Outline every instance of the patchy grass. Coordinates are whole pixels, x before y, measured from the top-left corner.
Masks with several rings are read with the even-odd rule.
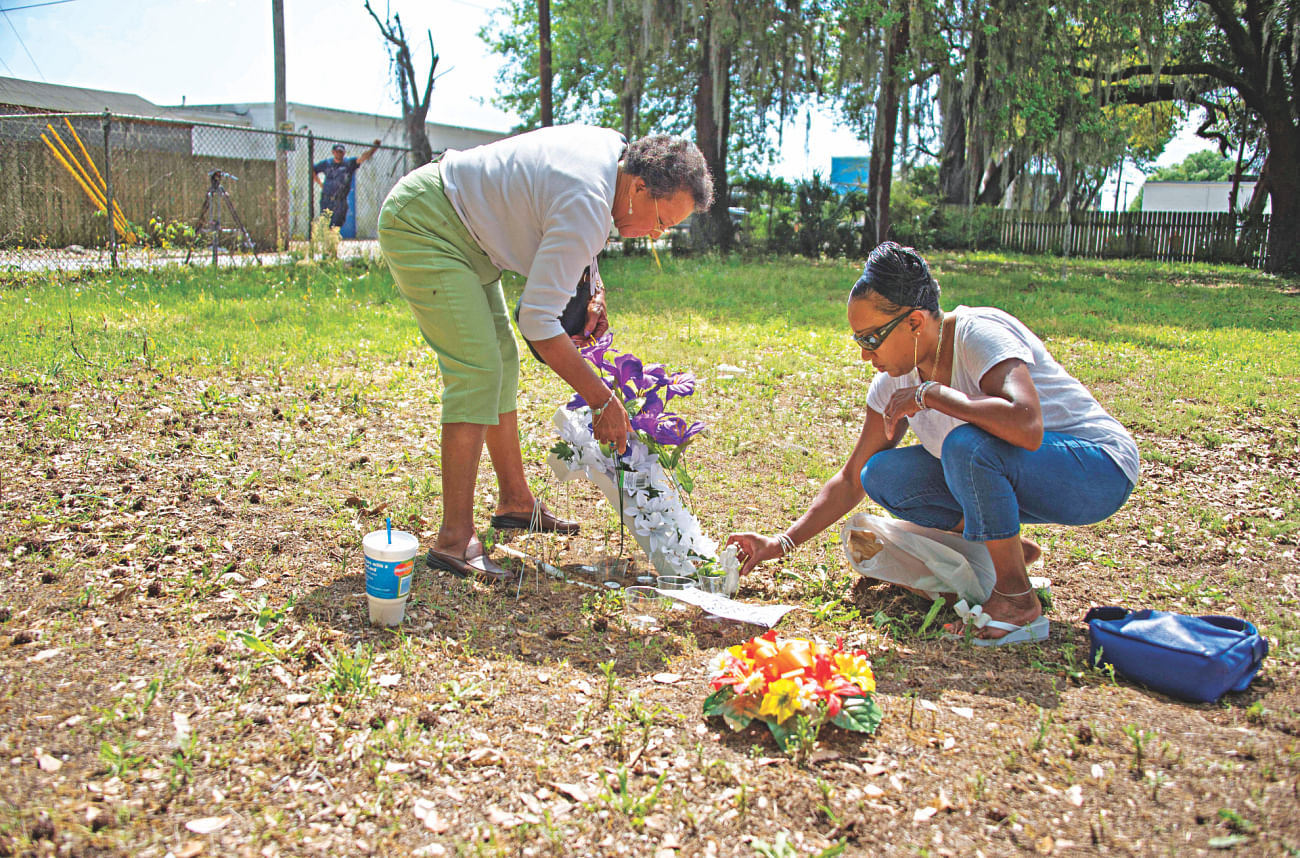
[[[929,604],[851,576],[832,532],[745,580],[742,599],[801,604],[782,632],[845,638],[873,653],[886,720],[874,738],[828,731],[805,769],[793,767],[760,727],[737,735],[700,718],[707,659],[754,632],[685,614],[661,634],[631,634],[599,590],[558,584],[532,571],[539,558],[573,571],[619,548],[614,514],[589,486],[555,483],[544,465],[551,411],[568,398],[560,382],[526,357],[520,406],[523,449],[535,491],[587,526],[576,538],[493,535],[496,559],[527,568],[519,595],[418,569],[405,625],[389,631],[367,625],[359,538],[388,516],[427,539],[440,514],[437,367],[382,269],[340,266],[125,275],[0,291],[0,752],[0,854],[211,855],[820,854],[1203,853],[1236,845],[1240,854],[1286,854],[1300,848],[1295,808],[1300,781],[1300,567],[1294,554],[1300,514],[1295,482],[1300,453],[1300,317],[1294,285],[1236,269],[1123,263],[1070,263],[1023,257],[949,253],[934,258],[946,305],[992,303],[1020,316],[1139,438],[1145,479],[1121,513],[1095,528],[1032,528],[1055,584],[1048,643],[989,652],[939,640]],[[624,259],[604,265],[619,346],[698,374],[702,385],[684,410],[713,427],[690,451],[696,513],[711,534],[784,526],[841,463],[861,425],[869,372],[846,337],[842,305],[855,268],[845,263],[666,260]],[[1095,603],[1247,616],[1270,637],[1274,649],[1252,690],[1212,706],[1184,705],[1090,669],[1083,613]],[[486,523],[495,487],[485,466],[476,503]]]

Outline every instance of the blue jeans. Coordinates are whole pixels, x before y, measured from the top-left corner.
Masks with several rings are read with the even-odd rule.
[[[964,520],[963,537],[979,543],[1018,535],[1021,523],[1081,525],[1102,521],[1122,507],[1134,486],[1110,456],[1097,444],[1069,435],[1045,431],[1042,444],[1035,452],[1010,444],[973,425],[963,423],[947,435],[938,461],[919,444],[882,451],[871,457],[860,476],[869,497],[897,517],[920,525],[950,530]]]
[[[349,207],[347,197],[344,196],[340,198],[332,198],[322,197],[321,204],[321,211],[330,210],[332,214],[330,226],[334,227],[341,228],[346,221]]]

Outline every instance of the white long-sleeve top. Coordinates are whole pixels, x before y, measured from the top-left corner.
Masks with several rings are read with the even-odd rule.
[[[441,160],[445,194],[474,238],[496,267],[526,276],[519,312],[519,328],[526,340],[537,341],[564,334],[558,318],[575,292],[584,268],[592,264],[610,234],[618,165],[627,144],[620,132],[591,126],[571,125],[544,128],[463,151],[448,150]]]

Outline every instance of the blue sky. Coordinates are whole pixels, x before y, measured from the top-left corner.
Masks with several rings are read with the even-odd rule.
[[[5,12],[0,21],[0,74],[60,84],[135,93],[159,104],[270,101],[274,100],[270,0],[73,0],[58,4]],[[360,0],[285,0],[288,100],[390,116],[399,114],[383,42]],[[516,118],[490,106],[499,61],[476,35],[499,3],[494,0],[401,0],[392,4],[401,14],[421,68],[428,68],[426,30],[431,30],[440,60],[429,120],[499,130],[511,128]],[[831,155],[868,155],[870,147],[826,117],[816,116],[809,135],[802,120],[787,128],[782,156],[774,171],[792,179],[817,171],[828,175]],[[1173,163],[1207,145],[1184,132],[1157,163]],[[51,0],[0,0],[0,8],[10,9]],[[372,6],[383,16],[391,0],[372,0]],[[1131,169],[1125,179],[1140,181],[1141,175]]]

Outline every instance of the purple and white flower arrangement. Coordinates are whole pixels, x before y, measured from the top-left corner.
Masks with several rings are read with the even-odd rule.
[[[629,414],[635,434],[629,441],[627,453],[620,455],[593,439],[591,407],[578,395],[552,417],[561,440],[551,449],[550,465],[562,481],[584,475],[598,486],[615,505],[621,492],[625,522],[660,573],[695,575],[696,565],[716,563],[717,543],[703,533],[694,515],[683,502],[680,491],[688,493],[694,487],[682,457],[687,446],[706,429],[705,423],[688,420],[668,410],[669,403],[686,398],[695,392],[696,378],[689,372],[671,372],[661,364],[646,364],[634,354],[612,350],[613,335],[608,333],[581,351],[610,389],[619,396]]]

